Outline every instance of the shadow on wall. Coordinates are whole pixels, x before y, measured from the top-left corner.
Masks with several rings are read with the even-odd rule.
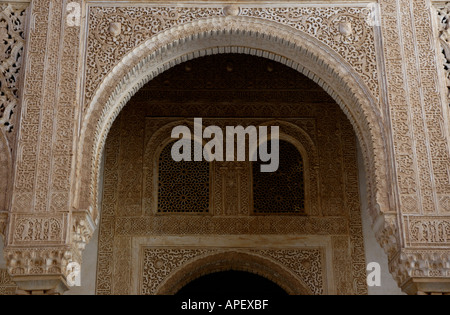
[[[4,240],[2,236],[0,234],[0,269],[6,269],[6,262],[4,256]]]
[[[262,277],[248,272],[232,271],[225,272],[221,272],[208,275],[202,277],[189,283],[175,295],[179,297],[200,296],[206,296],[210,295],[219,296],[225,296],[242,295],[244,296],[253,295],[259,298],[264,297],[284,296],[289,295],[283,289],[273,282]]]
[[[369,214],[368,207],[367,190],[365,181],[367,177],[366,176],[363,159],[360,146],[358,144],[358,161],[359,175],[362,216],[363,230],[366,253],[366,263],[376,262],[380,264],[382,270],[381,277],[381,287],[368,287],[369,295],[405,295],[401,290],[389,271],[388,258],[386,254],[377,241],[372,226],[372,220]]]
[[[83,263],[81,267],[81,287],[73,287],[64,294],[66,295],[95,295],[96,289],[96,272],[97,268],[98,246],[98,239],[99,229],[97,229],[89,243],[86,248],[83,254]]]

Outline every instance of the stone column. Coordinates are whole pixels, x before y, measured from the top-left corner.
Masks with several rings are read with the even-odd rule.
[[[9,273],[18,286],[20,294],[61,294],[67,290],[76,266],[81,264],[81,251],[92,233],[93,225],[86,212],[73,210],[71,204],[71,186],[74,181],[74,146],[78,132],[81,62],[82,0],[33,0],[28,10],[28,19],[29,31],[26,38],[26,58],[23,71],[24,81],[21,97],[21,110],[20,126],[17,130],[17,140],[14,183],[9,216],[9,228],[6,237],[5,256]]]

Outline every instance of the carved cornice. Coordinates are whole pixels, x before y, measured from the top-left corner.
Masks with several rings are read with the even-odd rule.
[[[6,248],[5,255],[8,271],[11,276],[38,275],[60,275],[67,276],[71,271],[68,267],[69,264],[73,262],[80,262],[80,257],[71,247],[60,247],[50,248],[42,247],[40,248]]]

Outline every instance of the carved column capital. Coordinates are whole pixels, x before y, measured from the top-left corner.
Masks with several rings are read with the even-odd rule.
[[[69,289],[68,283],[73,275],[74,266],[81,266],[81,257],[77,248],[61,247],[14,248],[10,247],[5,249],[5,255],[8,271],[13,281],[17,284],[19,294],[31,295],[34,294],[62,294]]]
[[[385,214],[379,217],[374,224],[374,229],[376,233],[376,238],[387,254],[389,258],[389,265],[390,271],[402,290],[407,293],[413,295],[420,293],[430,294],[439,293],[446,293],[450,292],[450,252],[447,250],[429,250],[406,248],[402,245],[400,237],[398,220],[396,215]]]

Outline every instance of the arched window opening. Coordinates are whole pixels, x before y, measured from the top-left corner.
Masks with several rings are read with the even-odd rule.
[[[209,213],[210,205],[210,163],[205,161],[197,162],[193,160],[190,162],[185,161],[177,162],[173,160],[171,152],[172,146],[170,143],[162,151],[159,158],[158,196],[158,213],[197,213],[202,214]]]
[[[280,141],[280,160],[279,169],[273,173],[263,173],[260,168],[262,163],[261,161],[253,162],[253,186],[254,214],[259,215],[306,215],[305,202],[305,191],[304,172],[305,174],[304,162],[300,152],[294,145],[286,141]]]

